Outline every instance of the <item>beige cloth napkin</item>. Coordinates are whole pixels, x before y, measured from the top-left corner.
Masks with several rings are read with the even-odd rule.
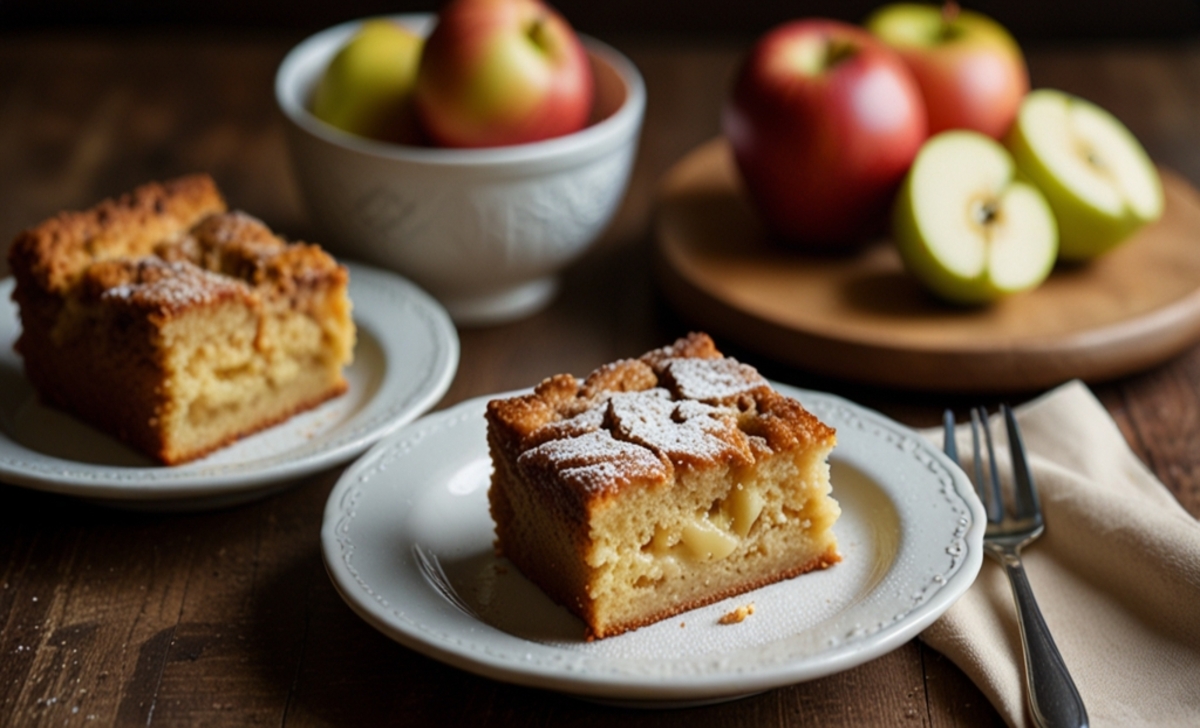
[[[1045,514],[1046,533],[1023,551],[1024,564],[1041,610],[1085,703],[1092,726],[1200,726],[1200,526],[1130,450],[1116,424],[1084,384],[1073,381],[1016,410]],[[946,614],[922,633],[922,640],[957,664],[977,684],[1011,726],[1031,726],[1024,685],[1022,652],[1011,589],[998,563],[987,557],[976,582]],[[970,429],[959,428],[957,443],[964,463],[970,462]],[[1003,428],[994,416],[992,430],[1005,455]],[[941,446],[941,431],[924,433]],[[1002,480],[1009,471],[1006,460],[1001,462]]]

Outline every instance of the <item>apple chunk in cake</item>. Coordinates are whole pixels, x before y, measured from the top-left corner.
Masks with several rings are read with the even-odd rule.
[[[546,379],[532,394],[488,403],[488,437],[494,468],[489,497],[499,551],[551,597],[585,621],[589,639],[612,636],[727,597],[836,563],[840,558],[832,526],[841,512],[831,493],[827,457],[836,443],[836,433],[794,400],[775,391],[753,368],[721,355],[706,335],[696,333],[668,347],[600,368],[582,382],[567,374]]]

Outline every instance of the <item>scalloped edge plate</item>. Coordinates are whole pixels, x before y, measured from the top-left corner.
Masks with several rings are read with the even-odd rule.
[[[84,498],[122,507],[176,510],[218,507],[262,496],[306,474],[351,460],[386,435],[421,415],[437,403],[448,388],[457,370],[459,355],[458,333],[444,309],[430,295],[397,274],[354,263],[345,263],[350,271],[349,293],[358,334],[354,361],[345,372],[351,387],[346,394],[194,462],[174,467],[158,466],[120,442],[55,409],[41,405],[23,373],[22,359],[12,349],[20,330],[17,308],[10,299],[15,282],[10,278],[0,282],[0,481],[11,484]]]
[[[835,495],[844,511],[835,528],[844,560],[838,565],[704,607],[616,637],[587,643],[582,623],[558,607],[493,552],[493,533],[486,495],[490,474],[484,414],[487,396],[420,419],[382,441],[344,473],[327,500],[321,536],[326,566],[334,585],[352,609],[383,634],[419,652],[465,670],[506,682],[558,691],[592,700],[641,707],[676,707],[718,702],[846,670],[897,648],[934,621],[972,584],[982,562],[983,509],[964,473],[922,436],[882,415],[835,396],[776,384],[838,430],[839,443],[830,459]],[[752,601],[756,612],[739,625],[719,625],[720,615]]]

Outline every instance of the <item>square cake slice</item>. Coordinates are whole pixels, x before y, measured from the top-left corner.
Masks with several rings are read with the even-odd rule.
[[[601,367],[581,382],[567,374],[544,380],[531,395],[490,401],[487,409],[488,441],[494,468],[488,498],[497,536],[497,550],[547,594],[585,621],[589,640],[616,635],[710,603],[841,561],[832,527],[841,512],[831,493],[828,460],[837,434],[794,400],[777,392],[751,367],[721,355],[707,335],[693,334],[671,346]]]
[[[73,413],[168,465],[187,462],[312,407],[347,390],[342,368],[351,361],[355,335],[348,292],[348,271],[317,246],[282,241],[257,219],[229,211],[211,178],[200,175],[145,186],[83,212],[62,213],[19,235],[8,251],[22,327],[15,349],[23,356],[26,375],[43,401]]]

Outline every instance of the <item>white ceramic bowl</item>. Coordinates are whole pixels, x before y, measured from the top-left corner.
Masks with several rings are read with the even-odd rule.
[[[345,133],[315,118],[308,109],[310,95],[331,58],[364,21],[358,20],[332,27],[306,39],[287,54],[276,74],[275,91],[278,104],[288,120],[288,139],[295,174],[311,215],[326,237],[320,242],[337,254],[400,272],[436,296],[459,324],[498,323],[530,314],[549,302],[557,289],[557,272],[579,255],[602,233],[622,201],[634,160],[645,106],[645,86],[635,65],[611,47],[585,37],[596,78],[596,100],[592,123],[580,132],[536,143],[480,149],[448,149],[387,144]],[[426,34],[436,21],[430,14],[405,14],[390,17]]]

